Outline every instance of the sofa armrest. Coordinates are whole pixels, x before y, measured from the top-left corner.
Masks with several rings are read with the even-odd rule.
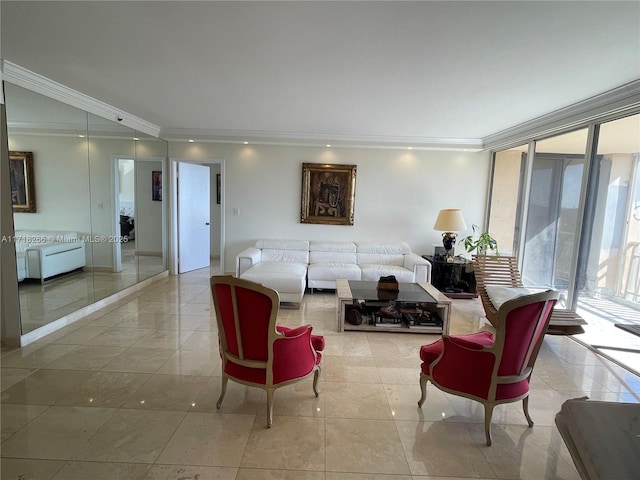
[[[250,247],[239,253],[236,257],[236,277],[240,277],[243,273],[254,265],[260,262],[261,260],[262,251],[259,249],[254,247]]]
[[[415,253],[404,254],[404,261],[403,266],[408,269],[414,272],[414,281],[418,283],[431,283],[431,274],[432,266],[430,262]]]

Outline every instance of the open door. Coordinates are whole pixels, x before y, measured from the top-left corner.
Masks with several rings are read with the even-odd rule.
[[[178,193],[177,197],[178,247],[178,274],[210,266],[210,167],[184,162],[178,162],[177,167],[178,171],[177,182]]]

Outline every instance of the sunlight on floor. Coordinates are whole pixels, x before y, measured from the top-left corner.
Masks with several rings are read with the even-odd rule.
[[[587,299],[581,298],[578,305],[578,312],[587,322],[584,334],[575,335],[574,339],[587,345],[593,346],[612,359],[626,366],[640,376],[640,337],[615,327],[615,323],[640,325],[640,311],[636,310],[606,299]],[[635,352],[625,351],[620,349],[635,350]]]

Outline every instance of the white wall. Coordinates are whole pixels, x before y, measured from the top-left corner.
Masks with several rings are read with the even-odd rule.
[[[169,156],[183,158],[225,158],[225,207],[226,222],[225,269],[232,272],[237,254],[260,238],[280,238],[373,241],[378,240],[404,240],[419,254],[433,253],[433,244],[441,244],[441,233],[432,230],[438,211],[443,208],[461,208],[469,228],[468,232],[459,232],[461,236],[469,234],[472,223],[483,225],[489,170],[489,153],[372,149],[299,147],[169,142]],[[302,168],[304,162],[357,165],[354,226],[300,224]],[[233,209],[239,209],[239,215],[233,215]]]
[[[163,251],[162,223],[163,209],[163,201],[152,201],[152,171],[163,171],[163,160],[158,160],[136,159],[136,205],[135,234],[136,250],[141,254],[155,254],[160,255]]]

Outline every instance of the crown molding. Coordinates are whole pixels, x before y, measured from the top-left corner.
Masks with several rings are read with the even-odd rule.
[[[147,121],[111,106],[105,103],[74,90],[20,66],[2,58],[2,80],[83,110],[149,135],[159,137],[160,127]]]
[[[483,139],[484,150],[497,150],[517,146],[533,140],[567,131],[587,124],[592,121],[602,121],[610,117],[617,117],[622,116],[626,113],[632,113],[640,108],[640,78],[616,88],[523,123],[488,136]]]
[[[258,145],[289,146],[320,147],[352,148],[432,150],[457,151],[479,151],[483,149],[482,139],[448,138],[435,138],[400,136],[376,136],[354,135],[324,134],[269,131],[235,130],[222,130],[162,129],[161,137],[168,141],[181,142],[192,140],[201,143],[251,144]]]

